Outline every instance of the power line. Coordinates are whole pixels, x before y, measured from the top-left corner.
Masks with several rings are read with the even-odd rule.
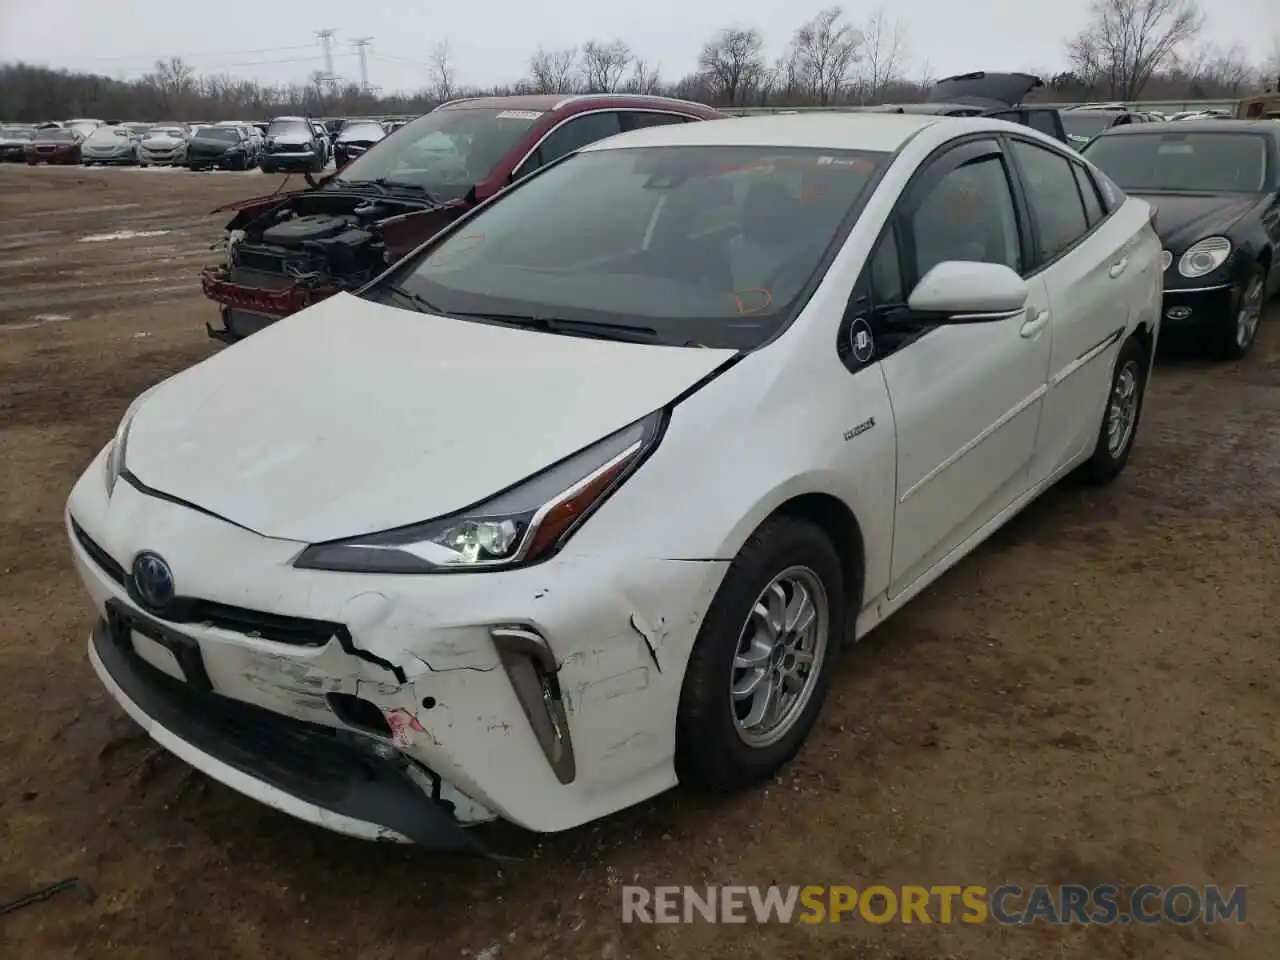
[[[309,49],[313,49],[312,44],[264,48],[232,50],[219,52],[164,54],[154,54],[95,56],[74,56],[75,61],[113,62],[122,61],[145,61],[149,63],[176,58],[186,60],[264,53]]]
[[[320,83],[329,87],[331,92],[336,92],[337,80],[333,65],[333,57],[332,42],[336,31],[332,29],[323,29],[315,32],[315,36],[320,40],[325,63],[325,74],[319,78]]]

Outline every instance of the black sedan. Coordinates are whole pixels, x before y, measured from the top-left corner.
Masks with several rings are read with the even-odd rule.
[[[375,120],[347,120],[337,135],[333,147],[336,164],[339,169],[366,152],[387,135],[382,124]]]
[[[187,142],[186,164],[191,170],[218,169],[247,170],[255,163],[254,145],[242,128],[235,126],[219,126],[200,127]]]
[[[1147,200],[1156,210],[1156,226],[1164,246],[1164,327],[1171,333],[1182,327],[1201,331],[1211,339],[1216,354],[1223,359],[1241,359],[1252,346],[1265,301],[1280,290],[1280,125],[1263,121],[1227,120],[1137,124],[1107,128],[1081,152],[1125,193]]]

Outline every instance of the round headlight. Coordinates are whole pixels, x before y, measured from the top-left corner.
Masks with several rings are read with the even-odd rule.
[[[1178,262],[1179,273],[1185,278],[1194,279],[1208,275],[1223,265],[1231,254],[1232,248],[1231,242],[1225,237],[1211,237],[1200,241],[1186,250]]]

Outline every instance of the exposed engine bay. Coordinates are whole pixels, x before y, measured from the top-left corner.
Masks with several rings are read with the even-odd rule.
[[[348,214],[318,213],[300,215],[291,207],[274,210],[247,224],[241,239],[234,233],[228,242],[228,277],[232,282],[262,289],[283,289],[298,283],[314,288],[354,289],[366,283],[386,266],[384,245],[371,228],[376,222],[394,214],[387,205],[374,201],[357,206]]]
[[[201,276],[204,294],[221,305],[223,329],[206,324],[210,337],[231,343],[335,293],[359,289],[462,212],[462,204],[436,204],[414,194],[349,192],[335,189],[314,189],[301,194],[259,198],[236,205],[237,213],[227,225],[226,264],[206,269]]]

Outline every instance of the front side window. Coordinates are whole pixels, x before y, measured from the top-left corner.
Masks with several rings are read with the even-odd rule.
[[[570,120],[548,135],[522,170],[521,174],[531,172],[589,144],[622,132],[620,114],[614,111],[582,115]]]
[[[1089,231],[1089,225],[1070,161],[1050,150],[1022,141],[1013,141],[1011,149],[1021,171],[1029,205],[1036,228],[1038,246],[1036,259],[1042,263],[1055,259],[1067,250]]]
[[[1021,274],[1022,266],[1016,211],[1003,161],[998,155],[991,155],[953,169],[941,178],[918,203],[910,214],[911,245],[917,281],[939,263],[946,261],[971,261],[1004,264]]]
[[[854,208],[887,154],[770,147],[670,146],[586,151],[514,189],[398,272],[398,284],[441,314],[556,318],[614,324],[650,331],[659,342],[751,348],[765,341],[802,307],[806,290],[824,268],[826,253],[843,237]]]
[[[1144,131],[1102,137],[1090,144],[1083,154],[1126,192],[1227,192],[1258,193],[1264,190],[1268,181],[1266,136],[1252,133],[1182,132],[1149,133]]]

